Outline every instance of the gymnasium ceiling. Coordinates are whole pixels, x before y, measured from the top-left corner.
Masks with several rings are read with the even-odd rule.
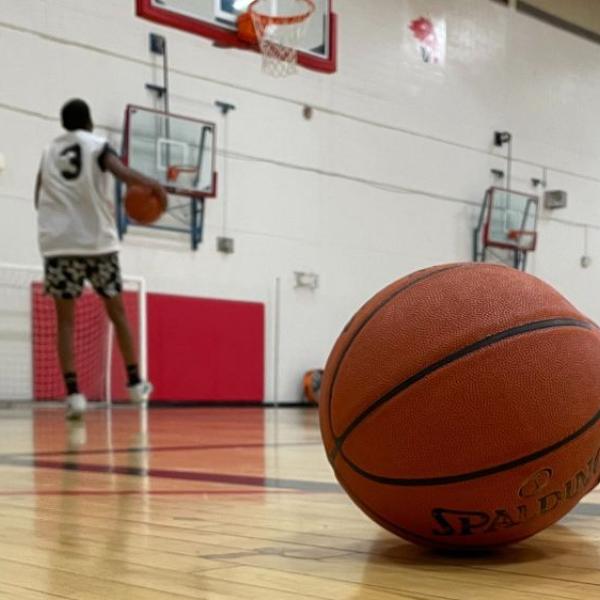
[[[600,0],[524,0],[516,2],[518,9],[531,14],[549,22],[594,40],[600,43]]]

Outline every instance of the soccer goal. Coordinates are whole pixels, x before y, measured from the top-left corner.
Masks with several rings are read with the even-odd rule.
[[[64,399],[65,391],[56,351],[56,321],[52,299],[44,294],[42,268],[0,263],[0,401],[55,401]],[[101,299],[87,286],[76,306],[76,324],[74,344],[78,377],[81,390],[91,401],[110,402],[127,399],[126,377],[120,352],[109,320],[105,314]],[[124,289],[123,298],[139,353],[140,375],[145,378],[147,373],[146,288],[144,279],[139,277],[123,277]]]

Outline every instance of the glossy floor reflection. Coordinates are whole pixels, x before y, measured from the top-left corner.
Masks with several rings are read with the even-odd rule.
[[[127,408],[91,411],[84,424],[67,425],[59,408],[13,408],[0,410],[0,599],[128,599],[207,598],[212,600],[321,598],[326,599],[469,599],[600,598],[600,493],[594,492],[568,519],[532,540],[490,556],[462,557],[439,556],[397,540],[368,521],[348,500],[334,481],[322,451],[315,410],[205,409],[159,409],[146,413]]]

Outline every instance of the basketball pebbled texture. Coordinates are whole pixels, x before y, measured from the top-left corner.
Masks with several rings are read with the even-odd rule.
[[[600,330],[556,291],[535,277],[510,268],[483,264],[452,264],[430,268],[405,277],[382,290],[359,310],[339,337],[328,360],[321,389],[320,412],[321,432],[327,455],[341,485],[360,508],[383,527],[412,542],[443,548],[485,548],[520,541],[542,530],[569,512],[597,483],[600,476]]]

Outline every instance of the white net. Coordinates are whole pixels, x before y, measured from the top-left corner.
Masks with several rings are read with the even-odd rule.
[[[298,49],[305,36],[308,22],[315,9],[314,3],[310,0],[260,0],[251,5],[250,11],[263,59],[263,71],[274,77],[284,77],[296,73],[297,69]]]
[[[0,401],[59,400],[66,394],[56,351],[56,320],[53,302],[43,291],[43,275],[41,269],[0,263]],[[126,398],[124,366],[101,301],[91,289],[87,288],[76,306],[76,325],[74,345],[79,386],[91,401],[108,401]],[[145,373],[147,349],[145,327],[145,285],[141,278],[125,278],[123,297],[133,333],[138,343],[141,370]]]

